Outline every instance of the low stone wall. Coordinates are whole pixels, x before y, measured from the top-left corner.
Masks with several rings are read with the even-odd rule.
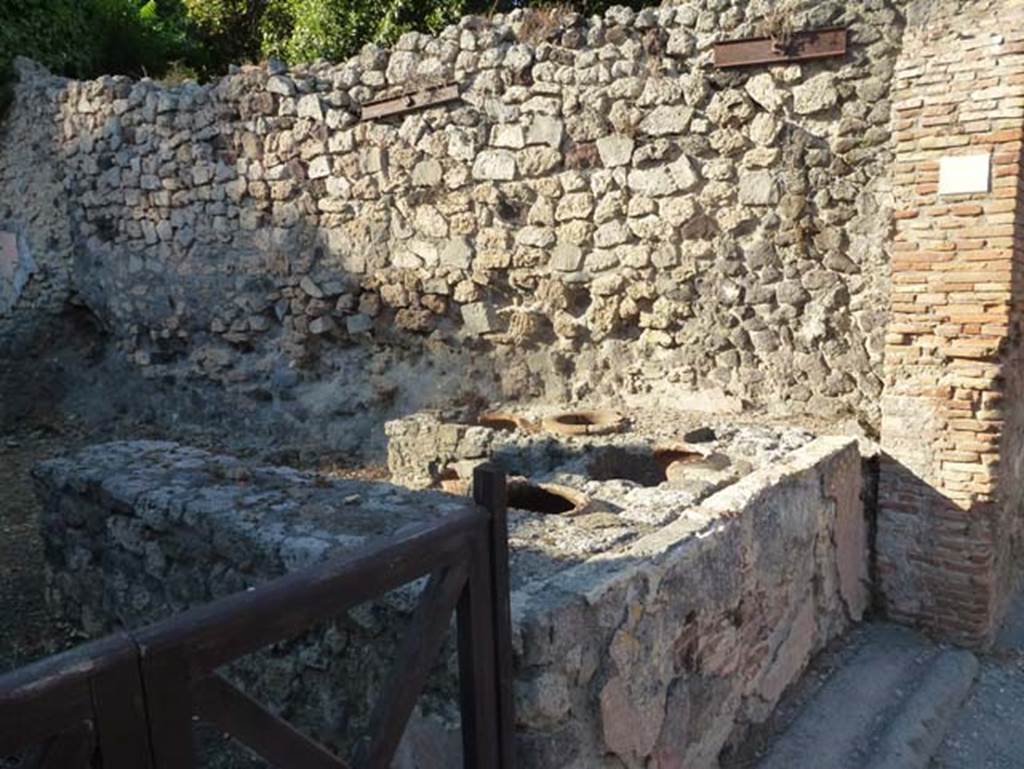
[[[680,510],[670,522],[623,546],[589,556],[564,557],[556,569],[533,569],[539,559],[553,557],[537,539],[512,551],[518,749],[522,766],[552,769],[715,767],[722,748],[768,716],[785,687],[797,678],[813,653],[860,618],[867,602],[867,554],[859,453],[851,439],[820,438],[692,507]],[[256,468],[170,443],[104,445],[42,466],[36,474],[46,506],[44,518],[52,600],[64,615],[97,633],[122,623],[135,624],[246,586],[358,545],[366,536],[394,530],[415,514],[439,515],[462,499],[365,482],[319,483],[301,473],[275,468]],[[378,685],[388,646],[362,646],[395,635],[412,596],[410,592],[352,613],[334,629],[260,659],[259,674],[239,673],[264,698],[281,704],[284,714],[320,723],[319,733],[337,741],[338,724],[361,725],[361,705]],[[441,664],[406,744],[408,767],[456,766],[454,677],[449,653]],[[513,539],[539,519],[515,512],[511,518]],[[354,712],[338,712],[349,699],[356,703]]]
[[[255,467],[235,459],[171,443],[135,441],[100,445],[41,466],[35,476],[45,507],[42,521],[48,571],[47,596],[52,608],[93,637],[124,627],[137,627],[360,547],[373,537],[390,535],[409,523],[444,516],[468,502],[438,493],[413,493],[389,484],[352,481],[321,483],[307,474],[280,467]],[[295,640],[278,644],[231,666],[231,675],[250,693],[340,750],[353,748],[351,735],[364,733],[373,701],[366,694],[380,689],[394,659],[404,620],[410,615],[421,585],[412,583],[369,605],[363,605]],[[418,753],[457,750],[457,733],[447,745],[445,725],[458,722],[453,643],[441,657],[413,723],[410,750]],[[398,763],[405,769],[416,769],[416,763]],[[416,743],[417,734],[432,743]],[[444,763],[423,765],[443,769]]]

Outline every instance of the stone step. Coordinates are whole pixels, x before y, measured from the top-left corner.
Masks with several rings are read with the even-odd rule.
[[[880,623],[869,630],[864,644],[848,662],[836,671],[822,686],[758,765],[759,769],[924,769],[942,739],[977,675],[978,661],[971,652],[938,646],[907,629]]]

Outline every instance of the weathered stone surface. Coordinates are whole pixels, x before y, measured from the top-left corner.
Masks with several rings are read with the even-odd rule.
[[[20,241],[14,232],[0,232],[0,315],[6,314],[12,310],[30,278],[36,269],[36,264],[23,241]]]
[[[464,327],[467,333],[474,335],[480,335],[492,332],[499,329],[498,317],[492,306],[482,302],[462,305],[461,311]]]
[[[564,243],[560,243],[553,250],[551,256],[550,265],[551,269],[559,271],[570,272],[578,270],[582,267],[583,259],[583,252],[581,248],[575,245]]]
[[[831,73],[826,72],[820,74],[797,86],[793,90],[793,109],[795,113],[802,115],[816,113],[832,107],[837,103],[838,97],[835,84],[834,77]]]
[[[738,189],[739,198],[740,202],[747,205],[760,206],[771,205],[778,202],[780,194],[778,185],[771,171],[752,171],[740,174]]]
[[[693,113],[692,108],[684,106],[666,106],[658,106],[653,110],[641,121],[639,126],[640,130],[649,135],[660,136],[685,133]]]
[[[710,767],[726,742],[764,716],[814,653],[862,614],[869,595],[844,592],[842,573],[858,579],[866,572],[867,550],[857,547],[856,532],[866,526],[860,496],[860,459],[853,439],[817,439],[790,453],[777,446],[786,434],[747,428],[726,441],[733,451],[775,435],[775,447],[755,450],[764,465],[718,492],[706,485],[697,504],[693,491],[603,482],[623,511],[559,517],[513,510],[510,537],[518,738],[531,746],[532,766],[562,767],[568,755],[581,767],[599,766],[611,753],[624,763],[642,766],[656,756],[675,755],[681,766]],[[447,516],[468,502],[444,493],[403,491],[390,483],[326,480],[283,468],[263,467],[169,443],[132,442],[102,445],[44,465],[37,471],[51,569],[50,591],[60,615],[100,633],[125,621],[136,625],[353,550],[413,523]],[[320,738],[346,747],[363,724],[394,644],[406,626],[420,586],[415,584],[376,600],[368,608],[299,638],[285,650],[258,654],[232,674],[257,673],[246,688],[263,701],[289,710],[290,718]],[[415,450],[446,464],[454,452],[469,459],[467,467],[496,454],[508,462],[546,462],[551,471],[579,472],[580,450],[607,449],[609,436],[551,445],[551,436],[509,433],[417,415],[387,425],[396,457]],[[443,738],[457,728],[457,680],[452,670],[440,670],[424,694],[430,716],[416,716],[419,745],[426,741],[442,751],[456,749]],[[340,691],[350,705],[345,720],[323,719],[322,701],[334,701]],[[692,723],[716,722],[716,729],[687,730],[677,723],[682,716]],[[839,551],[857,555],[858,570],[836,564]],[[440,767],[458,765],[447,752]],[[623,435],[622,446],[635,445],[635,436]],[[444,657],[455,652],[450,639]]]
[[[147,373],[235,392],[261,388],[278,365],[294,365],[375,393],[378,365],[395,388],[396,403],[419,397],[395,359],[441,380],[431,392],[446,393],[449,381],[467,381],[487,399],[514,385],[534,394],[576,388],[599,397],[670,381],[726,387],[732,396],[781,413],[877,415],[884,324],[861,322],[887,307],[883,281],[868,277],[885,274],[892,150],[888,90],[900,33],[891,1],[850,3],[843,18],[867,54],[840,62],[719,72],[707,49],[712,31],[750,29],[761,21],[746,5],[719,8],[703,0],[696,5],[575,19],[544,42],[523,38],[521,13],[476,21],[438,36],[404,35],[393,50],[368,49],[347,63],[241,69],[213,83],[172,87],[149,81],[62,81],[35,68],[20,79],[0,150],[0,180],[25,206],[0,205],[0,228],[19,232],[38,267],[0,324],[0,341],[14,329],[26,339],[39,311],[55,315],[72,292],[103,320],[117,345]],[[383,120],[360,120],[360,105],[428,81],[458,80],[461,100]],[[464,345],[462,306],[489,303],[507,335],[487,331],[483,356]],[[351,280],[349,302],[333,312],[298,285],[303,278]],[[512,318],[543,329],[554,365],[529,367]],[[365,305],[381,333],[351,340],[345,332],[348,316]],[[740,255],[755,239],[771,242],[774,257],[747,275]],[[777,285],[795,273],[817,282],[806,302]],[[788,362],[810,344],[828,347],[812,373]],[[572,282],[561,299],[533,295],[551,274]],[[201,365],[199,343],[233,358],[240,367]],[[328,316],[342,329],[313,339],[312,319]],[[300,419],[305,405],[284,399],[281,414]],[[733,329],[756,318],[772,329]],[[619,345],[609,358],[598,348],[607,338]],[[604,278],[622,281],[614,292],[601,294]],[[367,430],[377,405],[360,412]],[[444,372],[430,363],[439,355],[450,361]],[[494,376],[497,368],[529,373]],[[380,300],[400,293],[401,305]]]
[[[620,135],[611,135],[597,140],[597,147],[603,164],[607,167],[615,167],[628,165],[631,159],[635,143],[632,137]]]
[[[296,105],[297,116],[308,118],[319,121],[323,119],[324,115],[320,98],[317,94],[307,94],[299,99]]]
[[[560,147],[564,134],[564,125],[562,121],[556,118],[545,115],[536,115],[531,119],[528,130],[527,139],[527,144],[545,144],[555,149]]]
[[[376,537],[392,535],[404,525],[445,518],[467,502],[441,493],[407,492],[388,484],[356,481],[329,481],[282,467],[261,467],[168,442],[140,441],[97,446],[73,458],[44,465],[39,476],[51,499],[76,510],[69,518],[53,517],[49,531],[73,553],[80,572],[52,573],[51,587],[63,613],[96,635],[121,627],[117,614],[136,627],[323,561],[351,553]],[[244,659],[227,675],[244,677],[246,690],[264,702],[289,710],[290,720],[318,738],[350,752],[355,735],[366,730],[373,691],[391,668],[393,651],[420,589],[412,584],[376,602],[362,615],[358,610],[289,642],[289,653],[263,651]],[[457,729],[457,718],[414,716],[419,729],[441,736]],[[455,691],[453,681],[429,686],[423,701],[447,707]],[[341,695],[346,700],[345,719],[324,718],[323,704]],[[112,496],[74,492],[72,484],[79,489],[107,487]],[[116,512],[108,506],[118,498]],[[360,649],[354,656],[343,651]]]
[[[293,82],[285,76],[281,75],[272,75],[267,82],[267,90],[271,93],[289,97],[295,94],[295,87]]]
[[[769,73],[765,72],[756,75],[748,80],[745,86],[746,93],[759,105],[770,112],[776,112],[785,102],[785,94],[777,87],[774,77]]]
[[[474,179],[485,180],[513,180],[516,175],[516,160],[513,154],[504,150],[489,150],[480,153],[475,160],[472,171]]]
[[[416,164],[413,170],[411,180],[414,186],[424,186],[428,187],[437,185],[442,181],[443,169],[439,161],[432,159],[428,159]]]
[[[687,156],[682,156],[670,164],[649,169],[634,169],[630,171],[628,178],[628,186],[635,192],[654,197],[664,196],[691,189],[697,184],[697,177]]]

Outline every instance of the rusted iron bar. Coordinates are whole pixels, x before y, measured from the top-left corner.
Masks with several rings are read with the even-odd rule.
[[[721,42],[714,44],[714,60],[715,66],[722,69],[763,64],[773,64],[832,57],[845,55],[847,49],[848,29],[843,27],[799,32],[794,33],[786,45],[780,46],[776,40],[770,37],[754,38]]]
[[[453,82],[391,97],[376,100],[362,104],[361,120],[366,121],[413,111],[450,102],[459,99],[459,91],[457,83]]]

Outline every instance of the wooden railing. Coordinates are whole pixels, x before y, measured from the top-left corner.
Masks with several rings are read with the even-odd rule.
[[[513,769],[512,673],[505,476],[484,465],[474,472],[475,505],[439,522],[424,523],[348,556],[194,609],[136,631],[119,633],[43,660],[0,677],[0,757],[33,748],[33,765],[41,769],[192,769],[196,766],[192,738],[193,716],[217,726],[279,769],[387,769],[429,672],[443,646],[452,615],[456,613],[464,767],[468,769]],[[391,675],[371,713],[369,734],[349,764],[271,713],[220,675],[218,668],[249,653],[294,636],[361,603],[428,574],[429,578],[402,642]]]

